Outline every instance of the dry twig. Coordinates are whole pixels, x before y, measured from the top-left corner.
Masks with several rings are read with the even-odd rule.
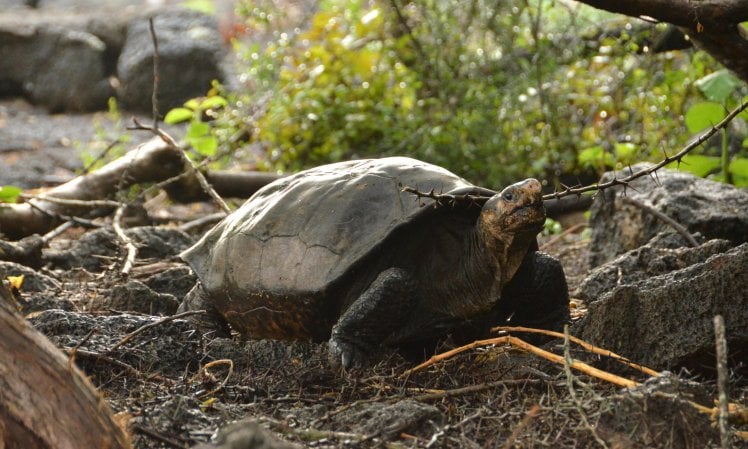
[[[729,409],[729,404],[727,388],[727,344],[725,334],[725,327],[724,318],[720,315],[716,315],[713,320],[716,344],[717,368],[718,406],[718,426],[720,434],[721,449],[728,449],[732,447],[730,434],[728,425]]]
[[[127,205],[123,204],[117,208],[112,223],[113,229],[120,240],[125,246],[127,250],[126,258],[120,273],[125,276],[128,276],[134,264],[137,254],[137,248],[131,239],[127,236],[121,225],[122,218]]]
[[[563,359],[564,361],[564,371],[566,379],[567,390],[576,410],[579,415],[583,425],[592,435],[598,444],[605,449],[609,449],[606,443],[598,434],[595,427],[590,424],[588,417],[576,393],[574,385],[574,377],[571,368],[574,362],[571,356],[570,351],[568,328],[568,324],[564,328],[564,343],[563,347],[564,355]]]
[[[189,311],[169,316],[164,317],[157,321],[144,325],[123,337],[120,341],[107,351],[110,353],[117,349],[128,342],[141,333],[149,329],[174,320],[184,318],[188,316],[205,313],[205,310],[196,310],[194,311]]]
[[[585,349],[596,354],[611,358],[629,367],[640,371],[643,373],[653,377],[661,374],[657,371],[633,362],[628,359],[613,352],[593,345],[579,338],[569,335],[567,339],[581,346]],[[499,326],[491,329],[492,332],[515,332],[534,333],[546,335],[563,339],[567,338],[564,333],[542,329],[531,328],[519,326]]]
[[[509,344],[515,347],[537,355],[554,363],[563,365],[564,361],[563,357],[557,355],[530,344],[516,337],[510,336],[500,337],[476,341],[440,354],[435,355],[426,361],[415,367],[405,371],[400,377],[408,376],[413,373],[424,369],[440,361],[450,358],[455,355],[474,348],[490,345]],[[583,362],[577,360],[573,360],[570,366],[586,374],[626,388],[630,388],[639,385],[636,381],[624,378],[593,367]]]
[[[215,388],[207,392],[204,392],[198,396],[203,397],[210,396],[216,393],[225,387],[234,371],[234,365],[233,360],[229,359],[221,359],[219,360],[215,360],[204,365],[193,377],[193,381],[200,376],[210,374],[208,370],[213,367],[219,365],[228,365],[228,371],[223,381]]]
[[[671,163],[676,162],[680,163],[684,157],[694,149],[701,145],[720,130],[725,128],[735,117],[748,108],[748,100],[731,111],[724,119],[702,134],[671,157],[666,155],[661,161],[654,165],[630,174],[622,178],[615,177],[609,181],[597,183],[581,187],[568,187],[550,194],[543,195],[542,199],[546,201],[554,199],[560,199],[567,196],[575,195],[579,196],[584,193],[596,191],[603,191],[616,186],[628,187],[632,181],[644,176],[653,176],[658,170]],[[462,195],[438,194],[434,192],[424,192],[409,186],[404,186],[403,191],[422,197],[433,199],[437,204],[442,206],[453,205],[460,202]],[[474,203],[480,205],[484,204],[491,196],[481,195],[470,195],[469,200]]]
[[[519,424],[515,428],[507,439],[501,449],[511,449],[514,443],[521,433],[530,423],[538,413],[540,411],[540,407],[537,403],[531,407],[531,408],[526,415]]]

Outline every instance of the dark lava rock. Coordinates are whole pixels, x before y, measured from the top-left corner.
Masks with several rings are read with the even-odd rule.
[[[35,103],[43,105],[53,111],[85,111],[105,108],[109,97],[113,94],[108,78],[106,63],[106,45],[100,38],[84,29],[66,26],[61,21],[43,20],[36,21],[20,20],[17,12],[0,18],[0,95],[23,95]]]
[[[106,302],[106,307],[120,311],[126,311],[144,313],[150,315],[173,315],[179,306],[179,302],[173,295],[155,292],[146,285],[138,281],[131,280],[123,285],[117,285],[112,289],[111,294]]]
[[[301,446],[280,440],[254,420],[248,419],[233,423],[224,427],[219,431],[212,444],[202,444],[194,447],[193,449],[299,449]]]
[[[590,221],[592,236],[590,247],[590,265],[595,267],[625,252],[639,247],[661,232],[669,229],[669,225],[645,211],[625,201],[627,196],[649,205],[673,219],[693,233],[699,233],[707,239],[725,239],[737,244],[748,241],[748,191],[724,184],[696,177],[687,173],[664,169],[657,172],[658,185],[653,178],[643,177],[632,182],[623,195],[623,188],[619,187],[600,192],[592,206]],[[647,166],[639,164],[632,168],[636,171]],[[603,182],[613,175],[609,173],[603,177]],[[620,178],[627,173],[618,173]]]
[[[725,253],[714,254],[705,261],[671,272],[620,285],[589,304],[587,315],[572,327],[572,333],[587,341],[615,352],[640,363],[661,369],[676,366],[684,366],[698,370],[710,370],[715,367],[713,317],[719,313],[725,318],[728,349],[734,363],[748,358],[748,242]],[[709,242],[702,246],[707,254],[714,249],[712,245],[720,246],[720,242]]]
[[[23,292],[39,292],[51,289],[60,289],[60,283],[50,277],[36,271],[23,265],[17,263],[0,261],[0,280],[6,279],[9,276],[15,276],[24,275],[23,284],[21,290]]]
[[[716,428],[711,425],[709,417],[698,411],[689,401],[693,401],[701,405],[712,406],[711,401],[700,385],[681,380],[669,373],[663,373],[663,376],[651,379],[642,385],[612,397],[610,406],[603,412],[597,425],[597,432],[613,447],[624,449],[642,449],[661,446],[665,440],[669,449],[696,449],[718,447],[719,441],[719,434]]]
[[[112,258],[121,257],[124,253],[123,246],[112,229],[108,228],[102,228],[85,234],[68,249],[47,251],[44,258],[56,268],[64,269],[81,268],[93,272],[100,272],[112,263]],[[175,256],[192,244],[192,238],[185,233],[176,229],[163,227],[136,227],[125,230],[126,235],[131,238],[138,249],[138,259],[154,258],[162,260]]]
[[[197,279],[193,272],[187,265],[167,269],[161,272],[154,274],[143,280],[143,283],[153,290],[159,293],[167,293],[181,300],[194,286]]]
[[[137,335],[129,342],[110,353],[109,350],[126,335],[145,325],[158,321],[158,317],[126,315],[101,316],[97,317],[82,313],[52,309],[33,315],[28,318],[32,325],[58,346],[67,349],[78,346],[90,332],[94,331],[79,348],[78,363],[88,374],[97,373],[109,376],[113,368],[118,367],[109,365],[96,358],[91,359],[84,357],[84,351],[100,354],[110,354],[115,358],[138,369],[154,370],[179,376],[183,375],[187,366],[197,367],[197,362],[201,357],[201,348],[200,333],[184,320],[176,320],[164,322],[150,328]]]
[[[601,298],[606,293],[621,285],[628,285],[684,268],[707,260],[710,256],[729,250],[731,246],[730,242],[723,240],[711,240],[695,248],[685,246],[685,240],[678,233],[662,233],[643,246],[621,255],[615,259],[600,266],[591,271],[573,295],[589,304]]]
[[[24,238],[15,242],[0,240],[0,261],[6,261],[15,262],[33,268],[39,268],[41,265],[42,249],[46,244],[41,236],[35,234]]]
[[[444,422],[445,418],[441,411],[434,406],[407,399],[393,404],[377,403],[360,403],[333,417],[334,428],[346,428],[355,433],[366,435],[372,435],[387,440],[398,437],[402,433],[429,438]]]
[[[159,56],[159,73],[161,81],[159,89],[159,111],[165,111],[181,105],[188,99],[205,94],[210,87],[213,80],[221,80],[225,77],[220,66],[224,51],[217,23],[213,17],[191,10],[176,8],[158,12],[154,17],[154,26],[158,40]],[[120,82],[119,97],[126,106],[134,110],[150,111],[153,88],[153,49],[148,20],[144,18],[132,22],[129,27],[126,41],[118,62],[118,75]]]

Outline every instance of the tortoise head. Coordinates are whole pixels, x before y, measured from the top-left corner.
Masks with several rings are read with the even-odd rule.
[[[478,232],[483,243],[490,253],[494,254],[499,264],[513,275],[514,265],[518,266],[528,249],[542,228],[546,217],[541,194],[541,185],[539,181],[531,178],[509,186],[489,199],[483,207],[478,222]]]
[[[542,200],[541,191],[541,185],[539,181],[531,178],[509,186],[489,199],[482,208],[480,220],[484,231],[500,235],[526,232],[536,234],[541,230],[545,220],[545,211]]]

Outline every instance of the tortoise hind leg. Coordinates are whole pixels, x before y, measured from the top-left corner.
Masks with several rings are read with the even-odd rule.
[[[185,295],[185,296],[176,313],[181,313],[189,311],[204,310],[206,313],[193,315],[186,318],[189,321],[196,325],[198,328],[206,333],[211,333],[213,337],[230,337],[230,327],[224,318],[213,305],[199,282]]]
[[[333,362],[339,361],[345,369],[365,361],[368,353],[381,344],[387,337],[404,326],[407,315],[413,307],[416,287],[409,274],[404,270],[397,268],[390,268],[380,273],[371,284],[342,315],[333,328],[331,338],[329,342],[330,352]]]

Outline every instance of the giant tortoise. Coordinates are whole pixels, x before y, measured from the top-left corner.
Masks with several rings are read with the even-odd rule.
[[[537,251],[536,237],[545,220],[540,183],[533,178],[511,185],[498,193],[477,187],[443,168],[409,158],[395,157],[335,163],[303,171],[265,186],[181,255],[190,265],[200,280],[182,303],[181,310],[206,309],[212,319],[223,321],[235,330],[254,338],[328,340],[331,357],[345,367],[363,361],[374,348],[383,345],[408,350],[422,348],[450,334],[479,336],[495,325],[511,323],[559,330],[569,318],[568,295],[563,270],[556,259]],[[492,195],[488,200],[444,204],[403,191],[405,185],[424,191],[444,192],[463,199],[470,195]]]

